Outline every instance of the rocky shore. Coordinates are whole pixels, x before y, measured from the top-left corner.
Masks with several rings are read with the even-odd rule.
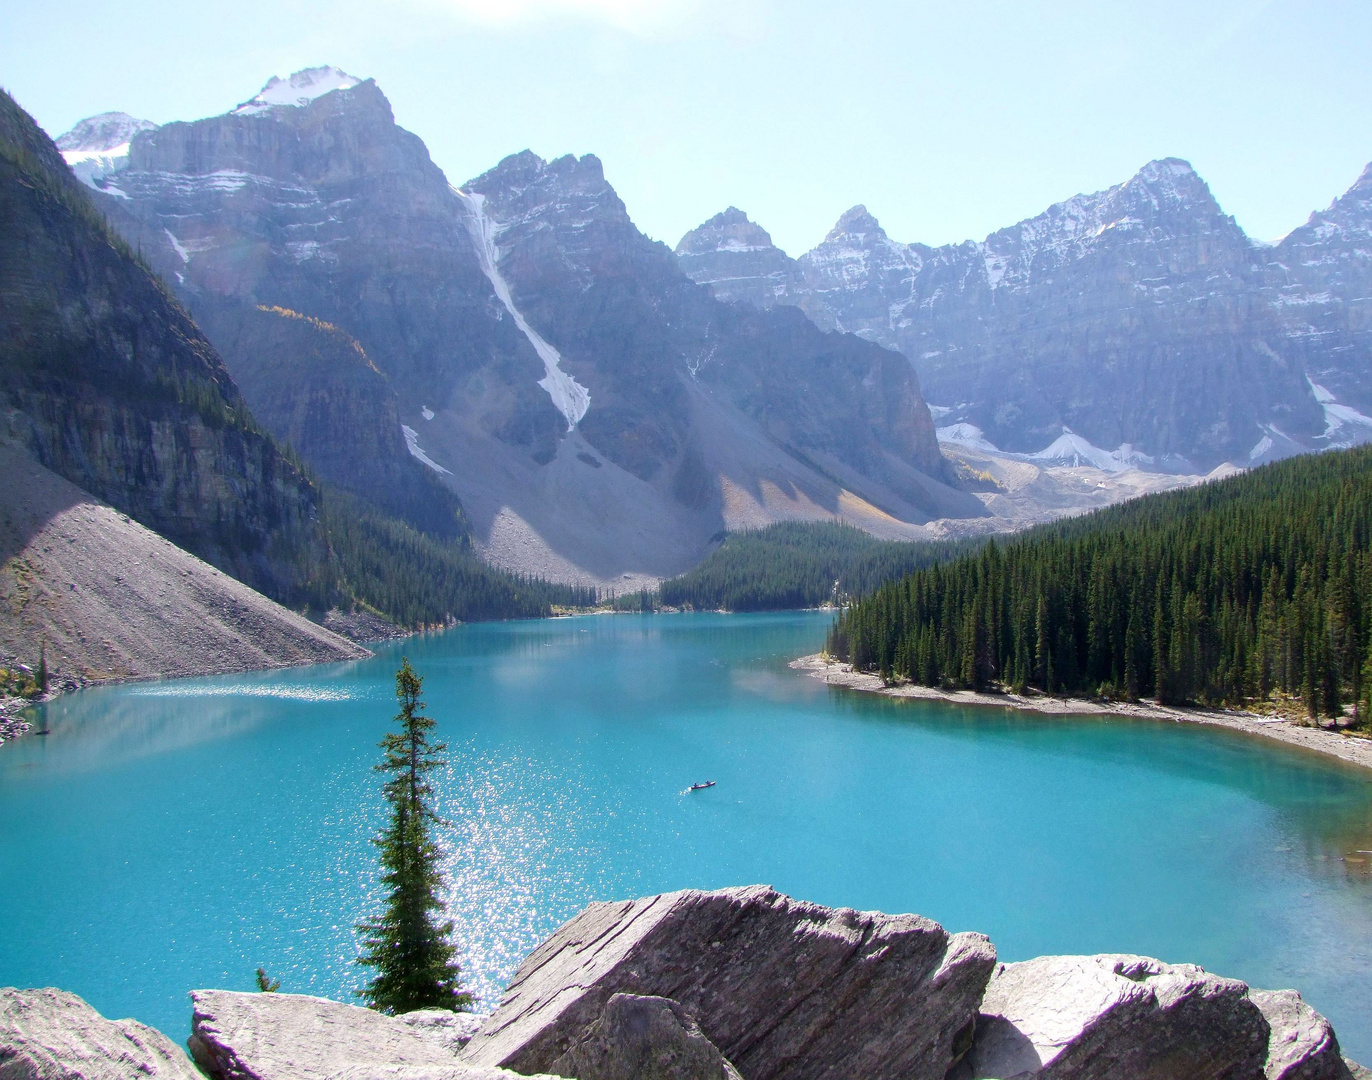
[[[560,928],[524,961],[494,1012],[486,1017],[426,1011],[392,1017],[315,996],[194,990],[189,1060],[163,1034],[130,1020],[108,1021],[78,997],[58,990],[0,989],[0,1076],[7,1080],[507,1080],[547,1076],[594,1080],[1372,1080],[1372,1073],[1342,1056],[1332,1025],[1291,990],[1262,991],[1192,966],[1130,955],[1047,956],[1012,964],[998,961],[994,945],[980,933],[950,933],[925,917],[827,908],[756,886],[705,892],[694,890],[592,905]]]
[[[1282,717],[1247,712],[1163,706],[1150,702],[1120,702],[995,692],[949,691],[911,684],[886,685],[877,675],[854,671],[850,666],[819,653],[792,660],[789,665],[831,685],[898,698],[929,700],[955,704],[1031,711],[1051,715],[1114,715],[1217,726],[1281,742],[1337,758],[1363,768],[1372,769],[1372,739],[1323,728],[1302,726]]]

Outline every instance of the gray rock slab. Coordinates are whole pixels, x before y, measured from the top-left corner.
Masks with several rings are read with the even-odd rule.
[[[1270,1027],[1265,1080],[1345,1080],[1351,1074],[1341,1055],[1337,1038],[1328,1020],[1303,1001],[1295,990],[1266,991],[1250,989],[1250,997],[1262,1012]]]
[[[464,1071],[452,1047],[451,1028],[423,1017],[411,1022],[360,1007],[313,996],[276,993],[246,993],[218,990],[196,990],[191,993],[193,1004],[192,1033],[188,1041],[193,1059],[214,1080],[323,1080],[349,1068],[426,1068],[444,1070],[455,1075]]]
[[[1263,1080],[1270,1025],[1242,982],[1215,976],[1194,965],[1172,965],[1144,957],[1125,955],[1050,956],[998,967],[987,988],[965,1074],[977,1078],[1063,1080]]]
[[[551,1071],[559,1075],[584,1080],[742,1080],[737,1071],[700,1029],[693,1016],[679,1003],[662,997],[618,993],[611,996],[602,1015],[583,1038],[552,1062]]]
[[[794,900],[763,885],[710,892],[686,891],[621,902],[593,904],[562,927],[524,961],[499,1006],[463,1051],[464,1061],[526,1073],[552,1071],[553,1063],[586,1035],[615,993],[668,997],[686,1007],[704,1034],[748,1080],[818,1080],[832,1078],[940,1080],[968,1041],[981,995],[996,961],[993,947],[982,934],[950,934],[926,918],[829,908]]]
[[[419,1030],[428,1037],[440,1042],[456,1056],[481,1026],[485,1018],[472,1013],[457,1013],[440,1009],[425,1009],[399,1015],[396,1019]]]
[[[108,1020],[75,994],[51,988],[26,990],[0,987],[0,1080],[203,1080],[183,1051],[162,1032],[132,1020]]]

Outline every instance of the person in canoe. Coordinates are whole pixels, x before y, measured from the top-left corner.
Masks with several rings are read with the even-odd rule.
[[[703,782],[693,783],[689,790],[694,791],[709,788],[715,786],[716,782],[712,780]]]

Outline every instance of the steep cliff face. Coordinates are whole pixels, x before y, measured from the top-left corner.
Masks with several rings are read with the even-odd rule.
[[[279,440],[291,446],[320,478],[435,536],[464,536],[466,527],[458,498],[409,449],[396,398],[389,379],[376,368],[358,342],[336,326],[282,307],[221,305],[206,308],[201,327],[217,341],[255,418]]]
[[[1207,187],[1186,162],[1169,159],[1151,163],[1125,184],[1054,205],[1043,214],[978,241],[936,248],[893,241],[863,206],[848,211],[821,244],[795,261],[787,289],[777,300],[798,305],[820,326],[833,326],[899,350],[914,363],[948,438],[1047,459],[1094,457],[1167,469],[1210,468],[1222,461],[1250,463],[1275,450],[1317,446],[1326,418],[1269,295],[1266,257],[1219,208]],[[719,249],[709,274],[727,282],[732,272],[728,250]]]
[[[337,326],[359,342],[374,365],[387,377],[406,418],[458,395],[474,405],[475,423],[510,444],[534,453],[554,443],[560,428],[557,414],[536,384],[542,365],[502,310],[482,272],[457,199],[420,139],[395,124],[389,104],[373,81],[360,82],[319,68],[312,86],[294,88],[283,79],[234,112],[190,123],[170,124],[134,137],[127,167],[103,183],[103,205],[120,231],[137,243],[220,346],[236,378],[249,357],[231,344],[252,334],[235,324],[262,306],[286,308]],[[336,421],[341,430],[350,422],[346,411]]]
[[[0,391],[8,436],[24,444],[42,464],[201,557],[271,595],[296,602],[315,598],[319,560],[327,554],[315,521],[315,494],[309,483],[255,426],[218,355],[164,287],[106,225],[45,135],[9,97],[0,94],[0,218],[7,224],[0,238]]]
[[[1327,408],[1327,441],[1334,445],[1347,444],[1349,437],[1367,439],[1368,415],[1372,415],[1372,255],[1372,168],[1370,164],[1350,189],[1326,210],[1312,214],[1308,222],[1287,235],[1277,246],[1265,252],[1269,297],[1283,326],[1289,344],[1318,388],[1315,394],[1333,409]]]
[[[318,471],[374,499],[393,494],[413,522],[436,478],[460,497],[477,544],[502,565],[565,579],[624,587],[681,571],[702,556],[721,528],[787,517],[844,517],[900,534],[934,517],[982,515],[981,504],[950,486],[917,378],[897,354],[849,336],[822,333],[790,307],[767,312],[719,302],[683,274],[670,250],[638,232],[594,157],[546,162],[529,153],[516,155],[459,191],[450,186],[417,137],[398,127],[378,87],[331,69],[317,69],[269,84],[257,98],[222,116],[132,135],[125,167],[88,180],[113,223],[146,254],[215,342],[254,409]],[[394,416],[350,352],[318,351],[316,322],[286,326],[263,309],[282,308],[333,327],[355,341],[393,394]],[[427,465],[407,473],[394,460],[402,432],[409,455]]]
[[[669,249],[638,232],[593,155],[546,162],[527,152],[510,158],[467,186],[482,197],[484,213],[496,222],[501,270],[523,312],[558,347],[569,372],[589,389],[592,405],[579,429],[609,457],[646,480],[681,458],[690,441],[682,427],[685,386],[694,383],[744,411],[781,445],[832,455],[857,470],[883,477],[886,456],[933,476],[942,475],[942,461],[916,379],[899,357],[850,336],[825,334],[792,311],[723,304],[686,278]]]

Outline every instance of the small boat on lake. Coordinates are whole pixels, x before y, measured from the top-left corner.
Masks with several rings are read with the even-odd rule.
[[[705,782],[693,783],[688,790],[693,791],[714,787],[716,783],[716,781],[710,780]]]

